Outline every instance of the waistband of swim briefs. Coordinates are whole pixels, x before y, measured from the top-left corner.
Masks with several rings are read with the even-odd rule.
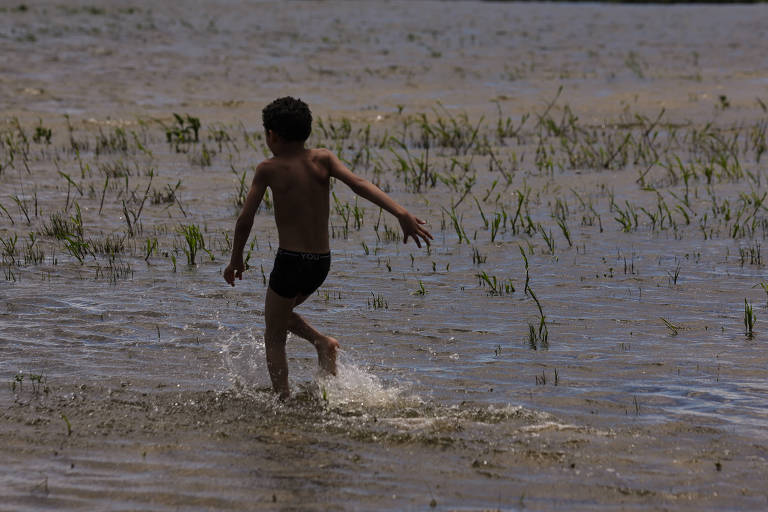
[[[323,253],[300,252],[287,250],[278,247],[277,254],[279,256],[283,256],[298,257],[305,260],[317,260],[330,259],[331,255],[331,252]]]

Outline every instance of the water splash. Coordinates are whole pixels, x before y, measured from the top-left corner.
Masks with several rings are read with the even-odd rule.
[[[254,329],[246,329],[233,333],[222,342],[219,351],[222,361],[222,367],[225,377],[229,384],[237,390],[252,395],[253,391],[269,385],[265,359],[265,349],[263,336],[259,335]]]
[[[338,376],[329,376],[315,369],[314,373],[307,372],[304,365],[289,365],[291,385],[295,395],[307,397],[322,403],[329,407],[354,408],[377,408],[406,407],[421,404],[422,400],[414,394],[408,392],[410,387],[409,383],[392,384],[386,383],[346,352],[340,350],[337,364]],[[265,357],[265,348],[263,336],[256,330],[247,329],[233,333],[222,342],[219,351],[225,376],[230,386],[236,390],[250,396],[263,395],[265,391],[271,391]],[[305,366],[314,367],[314,362]]]
[[[410,393],[408,384],[386,384],[377,376],[353,361],[347,354],[342,352],[337,363],[338,374],[336,377],[319,374],[315,377],[319,395],[330,407],[349,407],[380,408],[403,407],[416,405],[422,403],[421,399],[414,394]]]

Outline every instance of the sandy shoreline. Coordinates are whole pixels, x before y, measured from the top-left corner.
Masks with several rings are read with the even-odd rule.
[[[728,509],[738,500],[739,508],[761,508],[765,504],[763,492],[753,485],[765,469],[766,450],[718,429],[696,427],[685,421],[652,427],[623,427],[607,430],[561,423],[555,416],[542,423],[536,413],[522,409],[495,410],[486,408],[422,409],[416,424],[405,417],[377,418],[388,411],[366,410],[359,416],[300,397],[289,407],[281,407],[263,395],[255,398],[210,392],[161,391],[148,395],[125,388],[109,389],[84,384],[54,389],[38,398],[22,392],[17,402],[3,404],[3,459],[17,470],[5,476],[7,491],[2,509],[32,508],[187,509],[243,510],[423,509],[434,499],[440,509],[550,509],[565,506],[573,510],[631,508]],[[514,431],[514,442],[498,443],[493,430]],[[381,428],[382,420],[397,428]],[[348,505],[360,499],[365,505]]]

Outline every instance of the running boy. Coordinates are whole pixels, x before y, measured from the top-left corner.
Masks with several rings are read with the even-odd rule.
[[[321,334],[293,310],[310,296],[325,280],[330,266],[330,255],[328,230],[330,177],[334,177],[347,185],[358,195],[372,202],[397,217],[404,234],[404,244],[410,236],[420,248],[422,239],[428,246],[433,236],[422,226],[425,222],[415,217],[369,181],[354,174],[328,149],[308,149],[303,146],[311,131],[312,114],[305,103],[291,97],[284,97],[271,102],[262,112],[267,144],[274,156],[258,165],[244,205],[236,223],[231,261],[224,272],[224,279],[233,287],[244,271],[243,250],[250,233],[255,215],[267,187],[271,188],[279,240],[279,246],[270,278],[265,303],[265,341],[267,365],[274,391],[282,398],[290,397],[285,347],[287,331],[309,341],[317,350],[319,367],[336,376],[336,354],[339,344],[336,339]]]

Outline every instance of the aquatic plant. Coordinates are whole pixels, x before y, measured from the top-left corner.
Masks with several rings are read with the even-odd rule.
[[[89,252],[94,255],[105,255],[114,256],[121,253],[125,250],[126,235],[110,234],[104,236],[88,239],[87,244]]]
[[[680,263],[676,261],[676,267],[671,271],[667,271],[668,278],[668,282],[670,287],[676,285],[678,281],[680,273]]]
[[[371,297],[367,299],[368,308],[379,309],[388,309],[388,302],[383,296],[379,294],[375,294],[371,290]]]
[[[176,184],[173,186],[166,184],[163,190],[152,189],[150,200],[152,205],[156,205],[174,203],[178,200],[176,194],[180,187],[181,187],[182,181],[178,180]]]
[[[237,178],[237,191],[234,197],[233,201],[234,205],[238,210],[241,209],[244,204],[249,190],[249,186],[246,182],[246,176],[247,170],[243,170],[243,172],[239,174],[238,173],[234,166],[230,166],[231,170]]]
[[[187,265],[195,265],[196,258],[198,251],[203,251],[207,253],[213,262],[215,256],[206,247],[204,238],[199,228],[196,224],[192,224],[188,225],[181,225],[178,229],[178,231],[184,238],[186,245],[182,248],[187,258]]]
[[[71,436],[72,432],[72,426],[69,420],[66,415],[62,412],[61,411],[60,416],[65,423],[67,431],[67,436]]]
[[[99,133],[96,139],[96,143],[94,147],[94,151],[96,155],[103,153],[126,153],[129,149],[127,134],[124,128],[120,127],[114,127],[112,131],[106,134],[99,127]]]
[[[546,373],[543,368],[541,375],[535,375],[535,381],[536,385],[546,385],[547,381]],[[553,374],[554,378],[553,383],[554,387],[559,385],[559,373],[557,368],[553,368]]]
[[[666,327],[670,330],[672,336],[674,336],[678,335],[679,331],[682,330],[682,327],[674,324],[662,317],[659,318],[664,322],[664,323]]]
[[[35,128],[35,132],[33,135],[32,139],[34,142],[39,144],[43,142],[48,145],[51,144],[52,133],[52,129],[44,127],[41,118],[38,125]]]
[[[555,251],[555,242],[551,230],[547,232],[541,224],[538,224],[537,228],[541,235],[548,249],[548,253],[554,255]]]
[[[180,152],[180,143],[188,143],[199,142],[199,132],[201,125],[200,119],[186,114],[183,116],[173,112],[174,120],[174,124],[165,128],[166,141],[175,146],[177,152]]]
[[[614,218],[621,226],[623,232],[630,232],[638,228],[638,214],[628,200],[624,202],[627,207],[623,209],[613,202],[611,208],[618,214]]]
[[[534,350],[543,349],[548,349],[548,328],[541,304],[532,289],[528,288],[528,292],[535,302],[539,313],[539,321],[537,326],[531,323],[528,324],[529,329],[528,336],[528,340],[529,348]]]
[[[73,180],[71,176],[61,171],[58,171],[59,175],[65,179],[67,183],[67,194],[64,208],[66,211],[69,207],[70,195],[70,187],[75,187],[80,196],[83,196],[83,192],[82,187]]]
[[[748,302],[746,298],[744,300],[744,319],[745,333],[748,338],[752,338],[754,334],[753,328],[756,322],[756,316],[753,310],[752,304]]]
[[[216,151],[207,147],[207,146],[204,142],[198,151],[193,151],[189,153],[188,158],[189,162],[193,165],[196,165],[200,167],[208,167],[212,165],[213,158],[216,154]]]
[[[64,246],[68,253],[75,258],[82,264],[83,264],[85,256],[89,253],[89,245],[81,238],[69,235],[66,235],[63,240]]]
[[[95,274],[94,280],[104,279],[108,280],[112,285],[116,284],[118,280],[132,278],[135,272],[129,262],[118,262],[114,256],[110,256],[107,258],[106,265],[102,266],[100,262],[96,261]]]
[[[140,219],[145,203],[149,196],[151,186],[154,176],[154,172],[150,169],[148,176],[150,177],[143,195],[140,200],[134,196],[133,196],[131,201],[122,200],[123,217],[127,225],[128,233],[131,237],[141,233],[142,229]]]
[[[458,243],[461,245],[462,241],[470,245],[470,241],[465,232],[462,226],[461,221],[454,208],[449,211],[443,208],[443,212],[445,212],[450,218],[458,239]]]
[[[768,283],[764,281],[762,281],[756,285],[754,286],[760,286],[766,294],[766,303],[768,306]]]
[[[12,265],[16,264],[16,244],[18,240],[18,235],[14,233],[6,238],[0,237],[0,243],[2,243],[3,249],[2,253],[3,261],[7,264]]]
[[[152,238],[147,238],[145,245],[145,251],[144,260],[148,263],[150,258],[155,251],[156,253],[158,246],[158,240],[156,236]]]
[[[760,243],[756,242],[754,244],[747,247],[739,247],[739,257],[740,265],[742,268],[747,261],[751,265],[762,266],[761,251]]]
[[[24,390],[23,389],[23,383],[25,376],[23,373],[19,372],[20,373],[15,374],[10,383],[9,386],[12,392],[15,392],[18,385],[20,391]]]
[[[44,254],[42,249],[38,245],[38,240],[34,232],[30,232],[28,235],[28,239],[25,243],[24,252],[24,264],[26,265],[43,263],[44,258]]]
[[[498,296],[511,294],[515,292],[515,288],[511,279],[498,280],[496,276],[489,276],[484,270],[482,272],[475,274],[482,286],[488,289],[488,295]]]
[[[5,207],[1,204],[0,205],[0,210],[2,210],[8,218],[12,225],[16,224],[15,223],[13,219],[13,218]]]
[[[402,176],[405,188],[410,191],[416,193],[420,193],[426,188],[435,186],[439,176],[430,168],[429,155],[429,145],[426,145],[424,152],[419,156],[412,155],[408,147],[402,140],[392,137],[392,143],[400,148],[403,152],[404,156],[393,149],[390,150],[398,166],[395,170],[398,176]]]
[[[473,264],[478,265],[486,262],[487,258],[487,255],[482,255],[476,247],[473,247],[472,254],[472,258]]]
[[[36,396],[42,392],[47,394],[49,392],[49,388],[47,385],[47,379],[43,373],[38,374],[30,374],[29,378],[32,388],[32,394]]]
[[[529,263],[528,259],[522,246],[518,245],[519,250],[524,263],[525,275],[524,292],[527,296],[530,289],[529,284],[530,282]]]

